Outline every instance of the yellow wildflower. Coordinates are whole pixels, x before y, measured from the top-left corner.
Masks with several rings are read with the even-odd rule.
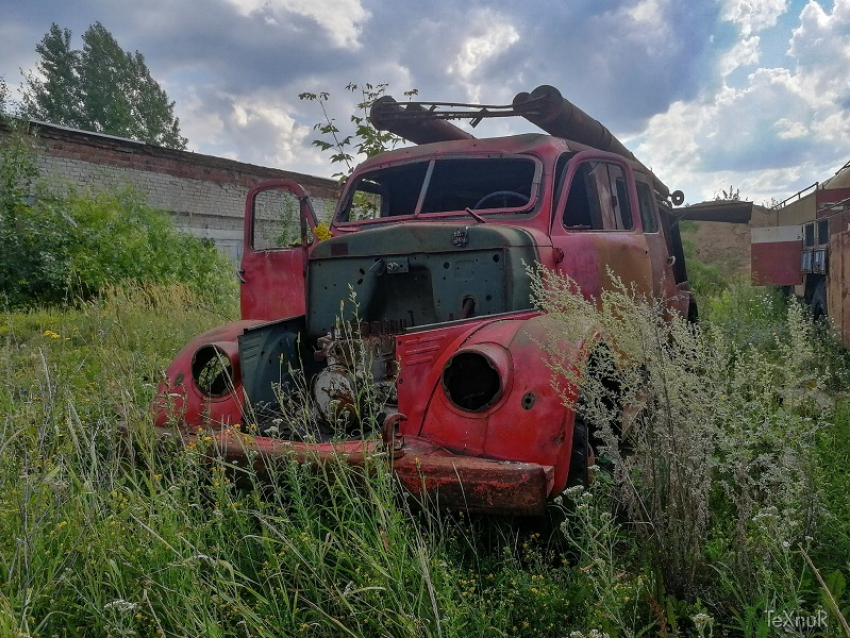
[[[314,235],[318,241],[322,241],[333,237],[326,223],[322,222],[317,225],[314,230]]]

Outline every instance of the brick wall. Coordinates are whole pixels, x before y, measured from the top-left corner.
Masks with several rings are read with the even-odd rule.
[[[337,193],[336,183],[330,180],[298,173],[263,167],[212,156],[151,146],[141,142],[31,121],[28,127],[36,150],[39,170],[55,194],[60,195],[72,188],[82,191],[110,190],[130,186],[146,197],[149,205],[170,212],[178,226],[196,235],[213,239],[220,248],[237,260],[241,255],[242,225],[247,190],[259,181],[278,178],[293,179],[301,184],[314,199],[317,214],[321,217],[331,209]],[[0,130],[0,143],[8,131]]]

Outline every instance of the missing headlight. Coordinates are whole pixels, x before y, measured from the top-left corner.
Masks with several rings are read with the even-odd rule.
[[[444,391],[451,402],[463,410],[475,412],[484,410],[497,402],[502,395],[502,383],[500,374],[495,365],[490,358],[480,353],[467,351],[459,353],[453,356],[444,369],[442,379]]]
[[[230,392],[233,387],[233,364],[227,353],[222,349],[210,343],[198,349],[193,358],[191,372],[196,385],[203,393],[211,397],[220,397]]]

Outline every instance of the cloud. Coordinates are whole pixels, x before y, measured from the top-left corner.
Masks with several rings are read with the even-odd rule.
[[[805,133],[806,123],[813,115],[810,106],[800,94],[794,78],[787,70],[760,69],[748,76],[748,86],[742,89],[725,87],[709,99],[699,101],[674,103],[667,112],[653,117],[637,148],[637,153],[652,165],[661,178],[681,180],[687,184],[686,193],[690,202],[709,199],[722,184],[728,185],[731,174],[738,174],[740,178],[731,180],[742,194],[757,201],[775,197],[794,188],[787,182],[779,182],[771,189],[764,190],[767,181],[758,175],[764,172],[775,177],[793,175],[795,180],[816,157],[818,142]]]
[[[721,56],[719,64],[719,69],[720,75],[724,78],[740,67],[752,65],[758,63],[760,57],[759,50],[760,37],[756,36],[751,36],[743,39],[735,43],[735,45]]]
[[[832,13],[828,13],[816,2],[810,1],[803,10],[800,17],[800,26],[793,31],[788,54],[796,61],[796,70],[802,82],[815,100],[824,105],[845,100],[850,94],[850,76],[847,72],[850,61],[850,0],[835,0]]]
[[[811,133],[804,123],[797,121],[793,121],[786,118],[782,118],[777,121],[775,126],[778,136],[783,139],[789,139],[802,138]]]
[[[793,192],[794,180],[817,180],[843,162],[850,146],[850,0],[811,0],[791,16],[787,0],[721,0],[687,3],[676,0],[574,0],[553,3],[549,0],[482,0],[381,3],[376,0],[151,0],[144,3],[116,3],[112,0],[8,2],[0,30],[5,45],[0,52],[0,74],[14,85],[18,66],[34,67],[34,47],[54,21],[73,30],[76,44],[88,25],[99,19],[125,49],[142,51],[154,77],[166,88],[193,150],[327,176],[337,170],[310,142],[316,134],[311,127],[323,117],[316,104],[297,101],[300,91],[331,91],[328,113],[344,127],[360,96],[343,89],[349,83],[390,83],[389,92],[399,98],[404,90],[418,87],[422,99],[509,103],[515,94],[545,83],[557,86],[567,98],[607,126],[672,185],[684,186],[690,201],[733,184],[749,197]],[[475,135],[500,135],[535,130],[523,120],[502,119],[482,123]]]
[[[213,87],[200,87],[193,90],[183,104],[181,119],[184,134],[190,139],[189,149],[222,156],[257,165],[293,169],[297,166],[309,168],[308,172],[316,173],[325,163],[317,150],[308,144],[314,134],[311,126],[297,122],[291,115],[294,105],[266,91],[236,96],[222,92]]]
[[[461,81],[472,84],[467,91],[472,102],[481,102],[481,85],[471,82],[479,70],[489,61],[499,55],[509,54],[509,48],[520,39],[520,35],[505,17],[490,11],[485,10],[476,12],[471,16],[471,23],[477,25],[477,34],[464,39],[456,56],[448,66],[446,70],[449,76],[454,76]]]
[[[242,16],[261,15],[264,21],[270,24],[277,25],[285,23],[287,14],[294,14],[306,17],[314,21],[328,33],[337,47],[360,47],[359,38],[362,26],[371,14],[364,9],[359,0],[326,0],[319,2],[312,0],[227,0]]]
[[[689,201],[710,198],[719,185],[731,180],[747,196],[757,200],[784,197],[844,163],[850,147],[850,118],[847,114],[850,103],[850,79],[845,71],[850,64],[850,0],[836,0],[831,12],[812,0],[800,12],[798,26],[793,30],[788,51],[789,67],[756,68],[734,87],[727,86],[692,101],[679,101],[652,118],[636,150],[649,161],[661,176],[674,175],[690,184]],[[725,3],[722,16],[741,25],[741,37],[720,55],[716,71],[724,78],[741,66],[758,64],[759,36],[747,34],[773,25],[785,7],[781,2],[736,2]]]
[[[722,0],[722,9],[721,16],[723,20],[739,25],[741,32],[744,36],[775,26],[778,20],[787,10],[787,0]]]

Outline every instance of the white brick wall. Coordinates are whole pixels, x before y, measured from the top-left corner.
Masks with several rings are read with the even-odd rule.
[[[38,169],[56,195],[65,195],[73,188],[79,192],[114,191],[128,186],[144,196],[150,206],[170,212],[178,226],[197,236],[213,239],[218,247],[237,261],[241,258],[243,218],[247,187],[237,184],[226,184],[176,176],[166,173],[111,166],[41,153],[38,158]],[[314,206],[319,219],[328,220],[333,210],[333,201],[326,199],[314,199]]]

